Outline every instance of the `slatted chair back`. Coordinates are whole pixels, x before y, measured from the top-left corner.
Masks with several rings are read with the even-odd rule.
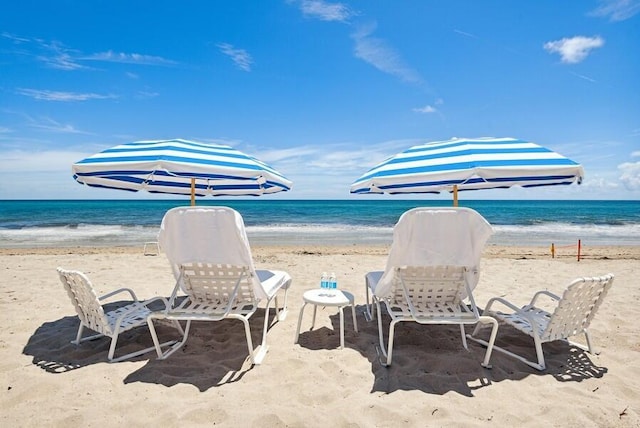
[[[192,301],[204,304],[213,304],[217,305],[231,303],[230,309],[247,305],[256,305],[257,301],[254,291],[252,274],[249,266],[239,266],[223,264],[203,263],[187,263],[181,265],[184,290]]]
[[[436,318],[440,317],[444,318],[460,312],[460,307],[465,288],[465,268],[460,266],[437,266],[433,267],[419,266],[404,266],[396,269],[397,273],[394,281],[392,305],[402,306],[406,304],[410,309],[421,313],[429,312],[431,317]]]
[[[550,341],[567,338],[584,332],[589,326],[602,302],[613,282],[613,275],[605,275],[607,276],[588,278],[580,278],[573,281],[564,292],[556,308],[552,314],[544,331],[541,335],[541,341]]]
[[[62,283],[70,298],[78,316],[82,324],[91,329],[99,333],[109,336],[114,335],[107,317],[96,293],[88,277],[81,272],[77,271],[70,271],[59,269],[58,272]]]

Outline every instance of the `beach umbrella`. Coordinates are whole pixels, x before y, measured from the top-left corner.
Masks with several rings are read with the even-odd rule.
[[[229,146],[203,143],[179,139],[166,140],[140,141],[118,145],[74,163],[72,167],[74,179],[79,183],[94,187],[135,191],[145,190],[151,193],[178,194],[191,195],[191,205],[195,205],[195,196],[205,196],[260,195],[290,190],[292,182],[267,164]]]
[[[457,190],[468,190],[506,188],[514,186],[531,187],[555,185],[567,185],[574,182],[581,183],[584,173],[581,165],[551,150],[530,142],[512,138],[480,138],[474,139],[455,138],[445,141],[437,141],[414,146],[385,160],[354,181],[351,187],[351,193],[362,194],[388,193],[393,194],[454,192],[454,206],[457,206]]]

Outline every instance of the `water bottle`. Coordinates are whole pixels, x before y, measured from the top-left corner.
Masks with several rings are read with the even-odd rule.
[[[337,282],[335,273],[332,272],[329,278],[329,288],[336,289],[337,287]]]
[[[320,287],[324,289],[329,287],[328,282],[328,278],[326,272],[323,272],[321,276],[321,278]]]

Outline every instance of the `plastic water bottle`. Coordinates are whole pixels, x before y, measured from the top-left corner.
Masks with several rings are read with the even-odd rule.
[[[335,273],[332,272],[329,278],[329,288],[336,289],[337,287],[337,282]]]
[[[321,288],[326,289],[324,288],[329,288],[328,279],[326,272],[323,272],[321,276],[321,280],[320,284]]]

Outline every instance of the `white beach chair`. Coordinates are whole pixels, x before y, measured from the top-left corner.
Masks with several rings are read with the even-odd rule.
[[[614,274],[608,274],[600,277],[578,278],[571,282],[560,297],[548,291],[539,291],[535,293],[529,304],[519,308],[512,303],[500,297],[496,297],[489,300],[483,314],[491,316],[511,326],[533,338],[537,359],[537,363],[498,346],[492,346],[497,350],[521,361],[538,370],[544,370],[546,366],[542,347],[543,343],[559,340],[564,340],[572,345],[591,353],[595,353],[587,330],[596,313],[613,282]],[[549,297],[554,305],[553,311],[549,312],[537,306],[538,298],[544,296]],[[476,337],[480,327],[479,324],[469,338],[491,348],[491,341],[487,342]],[[585,334],[586,346],[567,340],[571,337],[583,333]],[[503,312],[493,309],[494,303],[500,303],[510,309],[510,312]]]
[[[164,309],[169,304],[165,298],[159,297],[140,302],[134,292],[128,288],[122,288],[98,297],[88,277],[82,272],[58,268],[57,270],[61,281],[69,296],[79,318],[80,324],[76,338],[72,343],[78,345],[82,342],[105,336],[112,338],[108,356],[109,362],[116,362],[135,357],[154,350],[155,346],[114,358],[115,351],[119,335],[124,332],[147,324],[147,318],[152,312],[149,305],[160,300],[164,305]],[[101,302],[122,293],[128,293],[133,302],[114,310],[105,312]],[[97,334],[82,338],[85,327],[98,333]],[[174,344],[174,340],[157,345],[162,346]],[[174,326],[182,332],[180,325],[176,322]]]
[[[370,320],[375,318],[377,312],[381,358],[381,363],[386,366],[391,365],[395,327],[398,322],[412,321],[422,324],[459,324],[464,348],[468,348],[463,324],[492,323],[492,337],[496,338],[497,322],[493,318],[479,315],[472,293],[479,279],[479,266],[482,249],[493,231],[488,222],[476,211],[466,208],[415,208],[403,214],[394,228],[393,242],[389,254],[385,271],[371,272],[366,275],[366,286],[367,306],[365,316]],[[382,302],[391,318],[387,348],[384,343],[381,309]],[[488,367],[492,349],[488,349],[481,365]]]
[[[169,301],[169,309],[149,316],[148,323],[155,343],[157,344],[153,323],[154,319],[187,320],[182,340],[164,353],[157,347],[158,358],[166,358],[178,349],[186,342],[192,321],[216,321],[227,318],[240,319],[244,324],[247,342],[252,363],[261,364],[267,352],[267,334],[271,302],[275,301],[275,318],[282,321],[286,316],[287,292],[292,279],[285,271],[255,270],[242,216],[229,207],[179,207],[169,210],[164,216],[159,235],[160,247],[170,261],[176,280],[176,285]],[[264,324],[261,344],[254,350],[252,344],[248,320],[255,313],[261,300],[266,300]],[[277,294],[284,289],[284,304],[280,310]],[[180,291],[187,295],[179,304]]]

